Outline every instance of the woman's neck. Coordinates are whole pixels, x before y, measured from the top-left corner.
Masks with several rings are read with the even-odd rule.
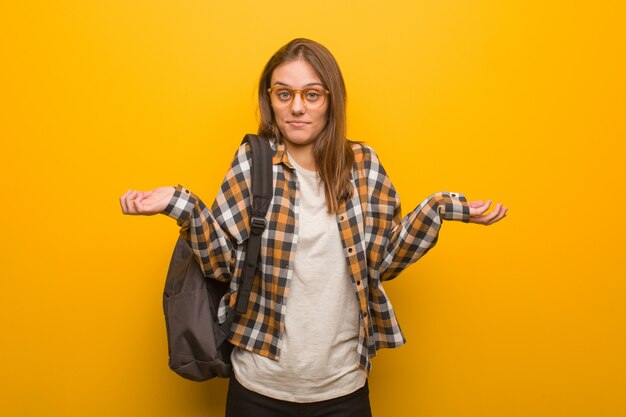
[[[286,149],[289,154],[295,161],[298,165],[307,170],[312,171],[316,171],[316,167],[314,155],[313,150],[313,144],[297,145],[290,143],[285,142]]]

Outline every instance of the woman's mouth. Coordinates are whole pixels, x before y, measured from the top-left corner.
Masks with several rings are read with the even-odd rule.
[[[309,123],[307,122],[306,122],[298,120],[291,120],[293,121],[288,121],[287,123],[292,126],[297,127],[301,127]]]

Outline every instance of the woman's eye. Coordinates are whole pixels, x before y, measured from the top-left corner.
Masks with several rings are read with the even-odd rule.
[[[286,100],[290,99],[291,95],[292,94],[288,91],[284,90],[280,91],[278,91],[277,94],[278,98],[282,100]]]
[[[321,93],[317,91],[307,91],[305,97],[306,95],[307,100],[313,101],[318,100],[321,95]]]

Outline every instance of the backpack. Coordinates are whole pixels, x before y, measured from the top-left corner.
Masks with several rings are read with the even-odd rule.
[[[230,354],[234,346],[226,340],[236,314],[246,313],[250,294],[259,259],[261,235],[266,226],[265,216],[273,195],[272,150],[267,139],[248,134],[244,137],[242,144],[248,141],[252,149],[252,215],[250,219],[251,232],[246,247],[246,258],[237,300],[236,311],[228,310],[226,322],[219,324],[217,317],[217,306],[228,289],[229,284],[205,277],[188,243],[179,236],[169,266],[163,296],[163,307],[165,318],[168,344],[169,368],[182,377],[195,381],[204,381],[216,377],[229,378],[231,371]]]

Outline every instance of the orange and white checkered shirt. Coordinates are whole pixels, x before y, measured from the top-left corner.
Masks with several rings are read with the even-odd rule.
[[[402,218],[399,197],[373,149],[364,144],[354,143],[355,161],[351,180],[355,191],[350,199],[341,201],[336,217],[346,261],[360,309],[359,343],[357,347],[360,367],[370,373],[371,359],[379,349],[402,346],[405,340],[389,300],[382,286],[382,281],[393,279],[407,267],[418,260],[436,244],[443,219],[468,222],[470,217],[468,203],[462,193],[439,192],[432,195]],[[274,152],[273,161],[274,195],[266,216],[267,226],[263,233],[259,267],[251,292],[248,312],[234,319],[228,340],[236,346],[276,360],[280,359],[281,341],[298,236],[299,186],[296,172],[289,161],[283,144],[270,141]],[[218,308],[218,320],[224,322],[228,306],[234,308],[245,259],[246,242],[250,234],[251,198],[251,151],[249,143],[240,146],[210,211],[194,193],[179,184],[164,213],[177,220],[181,235],[191,246],[206,277],[231,283]]]

